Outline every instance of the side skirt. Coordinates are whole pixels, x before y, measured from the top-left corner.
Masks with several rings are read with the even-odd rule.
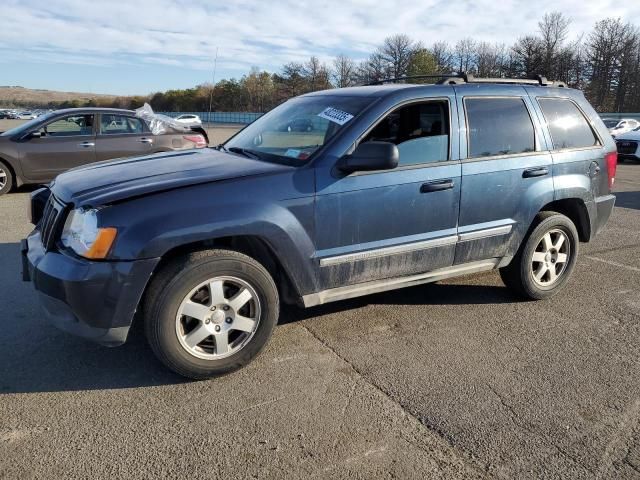
[[[334,288],[303,296],[302,300],[305,307],[309,307],[327,303],[406,287],[433,282],[454,277],[491,270],[495,269],[500,262],[499,258],[472,262],[439,269],[416,275],[374,281]]]

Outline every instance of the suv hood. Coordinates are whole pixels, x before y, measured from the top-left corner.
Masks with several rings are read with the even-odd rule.
[[[51,185],[51,190],[57,198],[66,203],[72,203],[77,207],[86,205],[97,206],[129,198],[186,186],[216,181],[271,173],[293,169],[294,167],[280,165],[247,158],[211,149],[199,149],[176,153],[175,152],[101,162],[70,170],[58,176]]]

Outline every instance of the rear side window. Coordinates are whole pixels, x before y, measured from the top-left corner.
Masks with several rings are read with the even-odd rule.
[[[401,107],[391,112],[378,123],[365,138],[362,142],[373,141],[384,141],[396,144],[399,152],[399,166],[445,161],[449,159],[449,108],[447,100],[434,100],[421,103],[415,103]]]
[[[465,104],[468,126],[468,158],[527,153],[535,151],[535,140],[534,127],[523,99],[519,98],[465,98]]]
[[[583,114],[571,100],[558,98],[539,98],[538,101],[550,130],[554,148],[555,150],[566,149],[591,147],[600,145],[599,141]]]

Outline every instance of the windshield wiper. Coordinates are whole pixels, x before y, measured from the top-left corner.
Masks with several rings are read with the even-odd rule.
[[[225,150],[233,153],[237,153],[249,158],[261,160],[261,156],[259,155],[255,152],[251,150],[246,149],[239,147],[231,147],[227,148],[223,146],[221,147],[225,149]]]

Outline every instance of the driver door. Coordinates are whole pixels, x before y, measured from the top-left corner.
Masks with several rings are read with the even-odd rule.
[[[458,131],[450,118],[458,118],[454,97],[423,100],[399,107],[389,113],[366,134],[359,143],[370,141],[384,141],[396,144],[399,152],[399,165],[393,170],[354,173],[340,177],[328,177],[319,181],[316,200],[316,239],[321,288],[329,289],[377,280],[420,274],[452,265],[457,241],[457,227],[461,182],[461,166],[457,158],[458,146]]]
[[[59,174],[69,169],[96,161],[95,142],[95,114],[72,114],[57,118],[42,126],[36,131],[35,135],[24,140],[20,145],[20,156],[22,168],[25,176],[31,181],[44,183],[50,181]]]

